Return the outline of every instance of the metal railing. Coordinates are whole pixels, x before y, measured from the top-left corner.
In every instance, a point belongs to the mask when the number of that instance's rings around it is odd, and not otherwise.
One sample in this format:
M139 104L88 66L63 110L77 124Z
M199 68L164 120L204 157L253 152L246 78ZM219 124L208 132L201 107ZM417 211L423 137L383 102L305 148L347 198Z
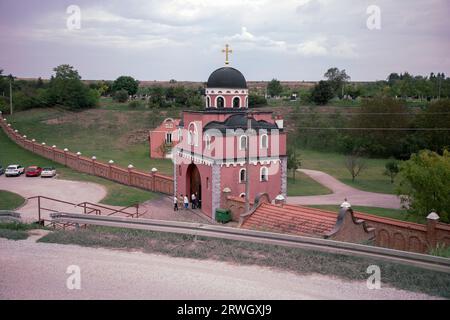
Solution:
M34 196L27 199L30 200L37 199L38 221L41 225L46 226L46 224L52 227L56 227L54 221L42 218L42 212L45 211L53 213L61 211L62 210L57 210L43 206L43 200L71 206L75 208L81 208L84 215L105 216L110 216L118 214L122 214L128 217L134 218L138 218L144 215L147 211L140 211L139 212L140 208L139 204L136 204L121 208L114 208L102 205L87 202L75 203L67 201L44 196ZM60 228L65 230L68 227L72 227L69 223L67 226L58 226L58 230ZM129 209L133 209L131 213Z

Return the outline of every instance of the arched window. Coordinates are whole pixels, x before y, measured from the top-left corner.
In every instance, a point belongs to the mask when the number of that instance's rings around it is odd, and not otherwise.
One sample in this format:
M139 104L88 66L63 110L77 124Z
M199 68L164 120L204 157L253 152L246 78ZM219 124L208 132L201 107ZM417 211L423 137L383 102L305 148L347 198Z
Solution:
M266 134L262 134L260 138L260 148L263 149L267 149L268 147L268 135Z
M224 104L225 104L224 98L220 96L221 97L217 97L216 102L216 107L219 108L224 108Z
M243 135L241 137L240 135L240 139L239 146L240 150L246 150L247 144L247 136Z
M263 182L267 182L268 180L268 168L266 167L262 167L260 170L260 181Z
M239 183L243 183L246 182L246 169L241 169L239 172Z
M248 108L249 107L248 102L248 97L246 97L245 102L245 107Z
M188 135L188 145L193 145L197 146L198 144L198 132L196 124L193 122L189 124Z
M205 146L207 150L210 150L211 148L211 136L207 134L205 136Z
M235 97L233 100L233 108L240 108L240 99L239 97Z
M206 98L207 106L207 108L210 108L211 106L211 100L209 96Z

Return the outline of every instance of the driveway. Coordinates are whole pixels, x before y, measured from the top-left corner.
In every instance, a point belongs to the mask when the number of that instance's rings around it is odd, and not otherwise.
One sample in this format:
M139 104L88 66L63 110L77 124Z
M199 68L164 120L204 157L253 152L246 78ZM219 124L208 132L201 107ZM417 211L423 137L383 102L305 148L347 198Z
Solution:
M395 195L377 193L362 191L349 186L341 182L329 174L319 171L314 170L300 169L299 171L303 172L314 180L330 189L333 193L328 195L312 196L306 196L288 197L287 201L289 204L302 205L340 205L346 197L352 205L397 209L401 208L400 198Z
M0 272L0 299L181 299L185 300L210 299L254 300L269 299L435 299L429 295L394 289L383 284L380 290L369 290L365 281L346 281L329 276L315 275L301 275L275 269L256 266L243 266L224 262L178 258L162 255L66 245L43 243L37 243L31 240L15 241L0 239L2 272ZM80 289L68 289L67 284L73 277L75 270L79 271ZM67 273L69 266L76 267Z
M74 203L89 202L94 203L98 203L107 195L107 190L102 186L94 183L75 181L61 180L53 178L27 177L23 175L19 177L12 177L6 178L3 174L0 178L0 190L4 190L16 193L25 198L36 196L44 196ZM17 210L25 221L33 221L38 219L37 206L37 199L26 201L25 205ZM70 212L81 212L81 208L73 208L75 206L42 200L40 205L53 210L63 211L70 210ZM42 211L42 218L48 219L50 211Z

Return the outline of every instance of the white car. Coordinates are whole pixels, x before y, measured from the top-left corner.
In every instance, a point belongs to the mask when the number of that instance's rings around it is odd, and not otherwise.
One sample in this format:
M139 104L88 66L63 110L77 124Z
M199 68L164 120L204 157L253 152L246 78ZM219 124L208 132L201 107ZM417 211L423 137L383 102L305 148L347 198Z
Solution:
M19 165L15 164L17 165L10 165L6 168L5 172L5 176L7 177L14 176L19 176L25 172L25 168L23 166Z
M53 167L44 167L42 170L41 175L42 179L44 177L54 177L56 174L56 169Z

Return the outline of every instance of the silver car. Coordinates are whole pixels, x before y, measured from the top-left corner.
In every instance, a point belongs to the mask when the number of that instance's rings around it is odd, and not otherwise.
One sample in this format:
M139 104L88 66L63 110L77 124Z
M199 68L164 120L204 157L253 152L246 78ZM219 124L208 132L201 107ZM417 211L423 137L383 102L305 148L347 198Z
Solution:
M47 177L54 177L56 174L56 169L53 167L45 167L42 169L41 176L42 178Z

